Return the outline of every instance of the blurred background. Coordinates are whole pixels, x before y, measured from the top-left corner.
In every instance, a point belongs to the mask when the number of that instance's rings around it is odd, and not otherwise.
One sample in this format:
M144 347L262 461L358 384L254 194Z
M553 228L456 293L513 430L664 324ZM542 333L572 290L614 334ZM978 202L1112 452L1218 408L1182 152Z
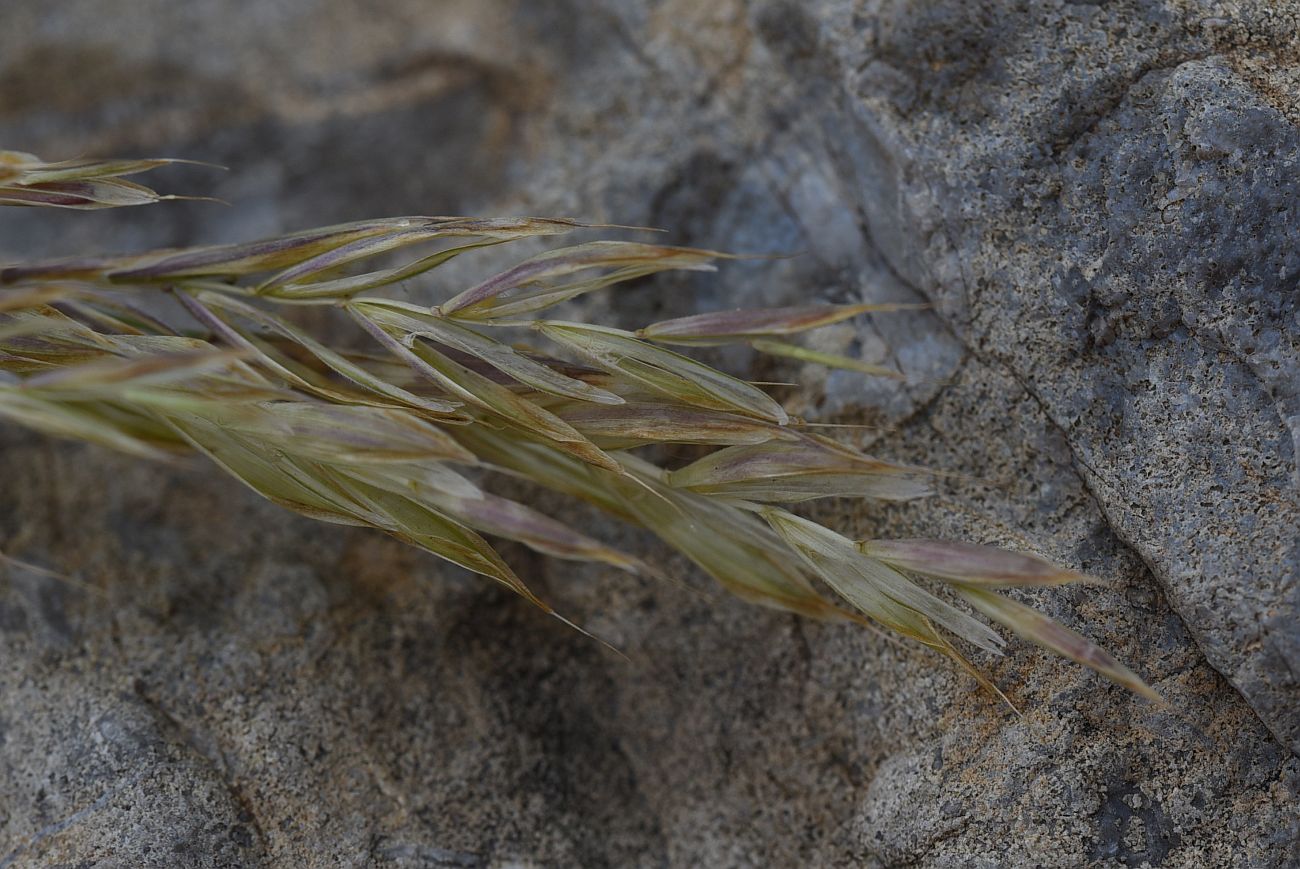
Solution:
M882 456L956 472L936 501L869 509L831 502L816 515L855 536L949 537L1031 550L1117 583L1117 590L1054 590L1034 603L1110 648L1174 702L1166 712L1019 643L1006 659L980 661L1026 713L1016 717L935 656L852 627L820 624L734 602L649 538L544 493L514 493L663 565L700 593L502 548L524 578L567 615L629 652L629 664L500 590L376 534L315 524L268 505L210 468L165 468L0 427L0 549L85 584L12 568L0 588L0 866L886 866L1283 865L1299 856L1294 808L1300 796L1300 595L1295 451L1299 429L1300 27L1296 3L628 0L213 0L5 0L0 37L0 145L49 158L174 155L230 168L170 167L145 179L161 190L222 198L89 214L12 209L0 215L0 257L6 260L234 241L368 217L408 214L543 215L662 227L669 242L796 257L726 264L718 275L658 279L590 299L581 314L621 325L733 306L895 300L932 305L824 330L820 348L902 368L906 385L726 356L736 374L798 384L781 394L791 411L826 422L864 424L843 437ZM494 260L469 257L399 290L433 303L488 272Z

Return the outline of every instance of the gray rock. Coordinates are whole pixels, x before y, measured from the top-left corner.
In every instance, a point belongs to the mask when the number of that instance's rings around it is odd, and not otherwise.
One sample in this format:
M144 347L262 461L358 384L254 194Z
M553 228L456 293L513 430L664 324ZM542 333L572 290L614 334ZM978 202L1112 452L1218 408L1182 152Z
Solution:
M894 265L927 293L972 352L1003 364L1063 431L1087 485L1118 535L1142 554L1213 665L1230 679L1284 744L1300 751L1300 488L1295 457L1300 435L1300 229L1294 210L1300 188L1300 129L1234 70L1234 53L1215 54L1213 41L1187 32L1186 15L1153 16L1140 22L1123 6L1041 5L1033 13L973 28L1008 47L962 78L959 99L936 72L923 123L912 122L920 103L901 111L880 95L896 70L871 67L853 86L910 161L898 174L918 180L900 193L907 206L881 219L912 221L925 255L894 258ZM914 34L924 29L936 52L955 51L953 66L974 62L949 29L963 24L955 14L938 23L933 3L922 12L905 8L880 22L892 35L862 61L899 64L917 74ZM1122 31L1134 35L1133 43L1097 37ZM1278 50L1300 48L1294 29Z
M379 214L533 212L668 226L676 242L803 255L599 296L581 314L632 323L726 305L864 299L932 301L934 310L878 317L818 336L825 348L900 364L914 379L904 388L737 355L720 360L765 380L797 379L788 404L808 416L875 427L846 433L875 452L960 473L934 502L867 510L826 504L819 515L858 535L947 536L1028 548L1117 582L1119 591L1071 590L1033 596L1037 606L1105 643L1173 701L1165 712L1029 647L983 664L1026 713L1016 718L934 657L876 636L504 550L560 609L630 652L630 666L503 593L389 540L287 516L209 469L174 470L0 429L0 549L73 575L88 587L12 570L1 585L0 865L553 866L569 865L1282 866L1300 862L1300 608L1296 450L1300 437L1300 214L1300 4L1275 2L1045 3L876 2L465 2L290 0L269 4L9 0L0 37L0 120L6 145L48 154L163 152L231 165L228 176L174 169L159 184L224 197L234 208L179 202L123 214L0 214L4 257L227 240ZM700 589L705 583L648 538L544 493L518 493L665 564ZM404 291L430 300L489 266L481 258Z

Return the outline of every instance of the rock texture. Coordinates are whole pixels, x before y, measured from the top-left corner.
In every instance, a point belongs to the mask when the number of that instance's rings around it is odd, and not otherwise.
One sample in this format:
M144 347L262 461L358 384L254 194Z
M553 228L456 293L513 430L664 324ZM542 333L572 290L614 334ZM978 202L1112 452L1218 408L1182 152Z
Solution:
M877 452L962 473L935 502L862 512L831 504L822 514L856 533L949 536L1030 548L1117 582L1121 590L1051 593L1035 602L1113 648L1175 704L1161 712L1028 647L987 667L1026 712L1011 716L933 657L851 628L829 626L507 551L562 609L631 652L628 665L487 585L374 535L318 526L267 506L208 468L168 469L0 429L0 549L76 576L81 585L13 569L0 586L0 866L1285 866L1300 863L1300 473L1300 5L1293 2L969 2L926 0L464 2L291 0L268 4L9 0L0 37L0 127L5 145L46 154L163 152L231 165L227 177L180 169L159 182L226 198L235 208L180 202L124 214L0 214L5 257L235 239L382 213L555 213L670 227L677 242L804 255L596 298L587 313L631 322L725 305L870 298L932 302L934 309L826 331L825 347L896 362L915 377L905 389L731 356L725 362L769 380L799 379L788 401L806 415L877 426L854 435ZM608 524L607 536L691 574L643 535ZM441 277L408 290L430 300L449 287ZM584 515L561 500L534 494L548 510Z

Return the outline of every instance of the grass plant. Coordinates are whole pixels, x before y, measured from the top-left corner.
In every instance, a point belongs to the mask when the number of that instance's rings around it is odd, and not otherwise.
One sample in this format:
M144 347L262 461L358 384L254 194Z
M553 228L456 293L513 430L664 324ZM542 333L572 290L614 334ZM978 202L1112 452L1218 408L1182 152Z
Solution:
M394 299L384 292L470 251L591 228L572 219L399 217L329 226L249 243L7 265L0 269L0 417L57 436L75 438L154 460L196 451L276 504L325 522L375 528L506 586L560 618L500 556L487 538L512 539L548 556L597 562L637 574L658 574L654 568L516 500L491 493L492 474L509 474L586 501L614 516L648 528L732 593L759 604L812 617L875 623L938 651L996 691L966 656L965 646L1001 654L1005 641L987 620L1086 666L1145 698L1160 699L1139 677L1092 642L1000 592L1003 588L1087 581L1088 577L1032 555L939 540L857 541L795 513L792 505L818 498L913 499L931 491L931 472L870 456L813 432L761 387L686 356L691 347L740 343L766 353L857 370L870 377L900 374L853 359L817 353L793 342L803 332L898 305L818 305L708 313L655 323L635 331L546 317L561 303L662 271L714 269L724 253L628 241L599 241L562 246L534 255L431 307ZM168 198L125 178L159 166L165 160L43 162L30 154L0 151L0 204L80 209L147 204ZM372 344L365 351L341 347L296 324L294 308L323 307L354 323ZM703 457L671 470L649 461L641 447L695 445ZM188 321L171 324L139 304L147 294L168 294ZM519 342L545 338L560 357L541 354ZM836 595L834 602L818 591L817 579Z

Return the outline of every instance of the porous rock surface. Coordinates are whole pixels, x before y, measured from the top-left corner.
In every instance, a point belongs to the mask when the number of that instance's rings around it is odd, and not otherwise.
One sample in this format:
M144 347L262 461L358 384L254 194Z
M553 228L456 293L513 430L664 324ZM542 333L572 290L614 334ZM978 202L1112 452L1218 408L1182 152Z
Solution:
M526 578L568 614L630 653L628 664L501 591L385 538L288 516L207 467L168 468L0 428L0 549L76 578L76 583L11 569L0 587L0 866L1290 866L1300 861L1300 474L1300 3L1282 2L879 0L465 2L290 0L261 4L7 0L0 35L0 140L45 155L168 153L232 166L224 177L186 169L158 181L235 204L171 203L125 214L0 214L0 248L6 258L240 239L343 220L398 213L558 214L669 227L674 242L801 256L727 265L718 276L657 282L592 299L584 313L629 323L727 306L876 299L931 302L933 308L825 330L822 347L899 365L913 377L906 388L730 355L722 360L761 380L799 380L788 405L808 417L875 426L845 433L876 453L959 472L935 501L866 510L837 502L818 515L857 536L945 536L1033 549L1119 586L1032 596L1049 613L1102 641L1172 701L1165 711L1026 646L983 664L1025 712L1015 717L935 657L855 628L826 625L505 548ZM699 590L707 583L641 533L596 522L607 538L660 561ZM486 267L480 259L404 291L431 300ZM582 509L544 494L515 492L562 516L593 525Z

